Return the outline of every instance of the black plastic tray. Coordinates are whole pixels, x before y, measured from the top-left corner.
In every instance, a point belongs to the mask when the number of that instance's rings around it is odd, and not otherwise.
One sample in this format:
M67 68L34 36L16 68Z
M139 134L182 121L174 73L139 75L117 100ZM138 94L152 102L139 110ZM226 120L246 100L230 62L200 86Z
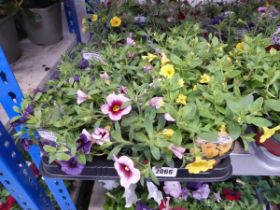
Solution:
M61 171L59 166L56 164L48 164L48 157L43 157L40 167L40 170L43 176L53 178L59 178L67 180L118 180L119 177L114 167L113 161L108 160L104 157L94 157L93 161L88 163L85 167L82 173L78 176L68 175ZM183 168L177 168L177 177L158 177L159 181L175 181L186 182L190 181L201 182L216 182L223 181L231 177L232 173L232 168L230 160L230 157L226 157L225 159L221 160L219 164L214 167L213 169L208 172L197 174L189 174L187 170Z

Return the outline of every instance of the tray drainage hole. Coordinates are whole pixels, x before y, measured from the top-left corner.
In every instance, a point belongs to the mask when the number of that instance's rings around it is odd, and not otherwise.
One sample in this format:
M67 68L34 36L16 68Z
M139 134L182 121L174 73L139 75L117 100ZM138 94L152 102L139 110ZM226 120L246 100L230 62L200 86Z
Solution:
M59 184L59 182L58 181L54 181L54 184L58 186Z
M0 174L0 176L3 176L4 175L1 171Z
M2 136L2 132L0 130L0 138Z
M63 190L61 189L58 190L60 191L58 192L63 193Z
M18 163L18 167L22 167L23 166L20 160L19 162L18 160L17 165Z
M33 210L30 208L26 209L29 210Z
M64 196L62 196L62 199L64 200L68 199Z
M10 183L10 181L6 180L4 182L9 185Z
M70 206L70 203L68 202L64 203L67 205L65 206Z
M1 79L3 83L7 84L8 82L6 74L2 71L0 73L0 79Z
M14 158L16 157L16 152L14 150L11 154L11 157Z
M25 168L23 171L23 175L26 176L27 176L27 170Z
M26 202L22 202L24 203L22 204L26 206L28 204Z
M7 149L9 147L10 143L8 141L4 141L4 145Z
M16 94L12 92L9 92L8 94L14 103L17 103Z

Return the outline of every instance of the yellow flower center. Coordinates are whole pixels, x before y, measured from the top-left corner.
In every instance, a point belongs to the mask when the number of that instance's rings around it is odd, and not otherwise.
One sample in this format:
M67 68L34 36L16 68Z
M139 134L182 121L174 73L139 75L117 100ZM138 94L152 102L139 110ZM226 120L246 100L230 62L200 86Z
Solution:
M244 42L241 42L237 44L236 47L237 50L242 51L244 50Z
M184 80L183 79L179 79L178 82L179 87L182 87L180 88L184 87Z
M201 77L199 82L201 83L208 84L210 80L210 76L207 74L203 74Z
M125 171L129 171L129 169L126 165L124 168Z
M120 110L120 106L116 105L113 106L113 111L116 112Z

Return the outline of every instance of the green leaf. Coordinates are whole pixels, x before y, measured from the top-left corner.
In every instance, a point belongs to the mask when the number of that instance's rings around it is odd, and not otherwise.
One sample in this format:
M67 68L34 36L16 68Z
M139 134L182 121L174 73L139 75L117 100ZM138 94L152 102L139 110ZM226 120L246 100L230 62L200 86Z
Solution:
M153 157L157 160L159 160L161 156L161 154L159 148L152 146L150 146L151 153Z
M78 157L78 159L82 164L86 164L86 158L85 154L79 154Z
M262 127L268 127L272 125L272 123L266 119L264 118L259 117L255 117L247 116L246 119L247 123L257 125L255 126Z
M17 113L21 114L22 111L21 108L17 107L18 106L13 106L13 110Z
M171 53L170 58L172 62L173 63L177 65L179 65L183 62L182 61L177 55L173 54L172 55Z
M57 160L62 160L67 161L71 158L70 157L68 154L64 153L56 153L55 156Z
M232 123L230 123L228 127L228 130L229 134L233 140L236 140L241 134L241 128L238 124Z
M205 140L210 141L216 141L218 137L218 133L213 131L214 132L208 131L210 132L203 132L199 134L199 137Z
M116 146L115 146L108 155L107 159L112 160L114 156L118 155L121 150L123 146L124 145L120 144Z
M262 97L261 97L256 100L254 102L250 108L250 112L253 114L255 114L262 110L263 101L264 101Z
M56 148L48 145L45 145L43 148L46 152L51 153L55 153L56 152Z
M135 141L136 140L140 142L148 142L149 141L147 137L144 133L138 132L134 134Z
M175 145L180 146L182 142L182 135L180 130L176 130L173 135L172 138L172 143L173 141Z
M265 105L266 107L275 111L280 112L280 100L270 99L269 99L265 101Z

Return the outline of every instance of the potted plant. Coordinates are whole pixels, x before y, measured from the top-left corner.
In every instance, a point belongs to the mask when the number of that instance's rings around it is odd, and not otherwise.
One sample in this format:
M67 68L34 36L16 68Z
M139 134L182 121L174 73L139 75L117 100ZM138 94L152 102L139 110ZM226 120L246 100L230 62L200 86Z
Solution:
M21 5L21 2L17 2L16 0L10 1L6 0L2 0L0 3L0 47L2 47L4 52L8 58L9 62L13 62L17 60L20 57L21 53L21 48L18 41L16 28L15 25L13 15L15 15L18 11Z
M63 37L62 23L61 8L61 0L25 0L22 6L24 10L22 13L22 22L30 40L36 44L43 45L47 45L54 44L60 41Z

